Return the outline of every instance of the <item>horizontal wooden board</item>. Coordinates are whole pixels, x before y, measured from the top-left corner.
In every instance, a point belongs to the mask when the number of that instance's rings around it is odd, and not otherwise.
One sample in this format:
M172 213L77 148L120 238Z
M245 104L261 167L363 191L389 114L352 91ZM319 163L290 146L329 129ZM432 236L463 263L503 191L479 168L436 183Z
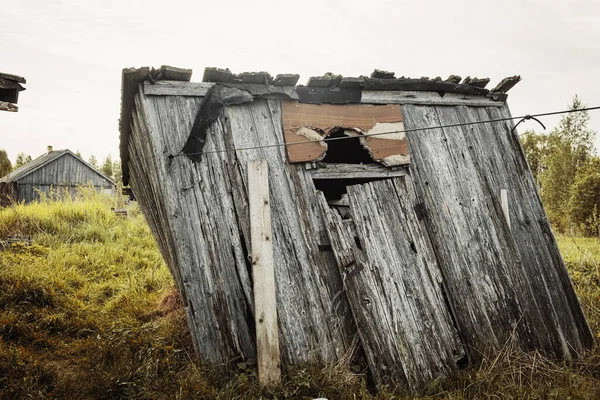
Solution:
M445 105L452 106L456 105L477 106L493 106L500 107L504 105L504 101L495 101L485 96L479 95L472 95L452 93L444 93L443 98L438 92L397 91L376 91L362 90L361 103L372 104L404 104L427 105Z
M158 81L154 83L148 82L144 82L144 91L145 95L156 96L179 96L204 97L207 93L216 83L210 82L191 82L169 81ZM261 84L239 83L218 83L224 86L236 88L247 91L254 96L265 98L285 98L296 99L297 96L293 86L278 86Z
M147 81L144 84L144 94L153 96L156 95L173 95L186 96L201 97L205 96L208 91L215 83L209 82L191 82L169 81L158 81L153 84Z
M379 164L336 164L324 163L319 168L309 170L313 179L352 179L387 178L403 176L408 173L408 169L404 168L393 170L385 167Z
M324 155L327 149L327 145L323 143L300 143L312 140L318 140L330 134L334 128L346 128L356 133L361 132L367 133L379 124L393 124L402 122L402 117L399 105L383 105L379 106L358 104L336 105L325 105L307 104L291 101L282 101L282 112L284 135L288 153L289 163L319 161ZM375 147L370 149L375 160L380 160L388 156L396 154L408 154L406 139L402 136L397 139L389 138L366 138L362 144Z

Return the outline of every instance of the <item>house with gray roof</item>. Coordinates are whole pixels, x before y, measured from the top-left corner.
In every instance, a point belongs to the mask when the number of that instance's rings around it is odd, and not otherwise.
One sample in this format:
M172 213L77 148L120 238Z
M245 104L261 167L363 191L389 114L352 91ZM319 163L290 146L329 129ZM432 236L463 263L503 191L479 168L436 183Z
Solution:
M28 203L39 199L41 193L49 194L58 189L66 189L73 194L77 186L91 185L98 190L113 195L115 188L115 184L111 179L95 169L68 149L62 150L53 150L52 146L48 146L48 151L44 154L10 173L0 179L0 201L3 206L14 201Z

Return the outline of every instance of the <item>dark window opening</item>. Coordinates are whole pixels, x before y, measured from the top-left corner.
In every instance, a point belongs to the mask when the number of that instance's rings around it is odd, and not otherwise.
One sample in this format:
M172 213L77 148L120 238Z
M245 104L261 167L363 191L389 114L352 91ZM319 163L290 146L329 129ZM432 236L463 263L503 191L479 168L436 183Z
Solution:
M343 195L347 193L347 186L367 183L380 180L388 179L390 178L356 178L354 179L313 179L314 184L316 189L322 192L327 200L330 201L341 200Z
M374 162L368 150L364 148L360 142L359 136L348 139L326 141L328 148L325 156L322 161L326 163L364 164L370 164ZM343 128L336 128L329 134L327 138L346 138L350 136L345 134Z

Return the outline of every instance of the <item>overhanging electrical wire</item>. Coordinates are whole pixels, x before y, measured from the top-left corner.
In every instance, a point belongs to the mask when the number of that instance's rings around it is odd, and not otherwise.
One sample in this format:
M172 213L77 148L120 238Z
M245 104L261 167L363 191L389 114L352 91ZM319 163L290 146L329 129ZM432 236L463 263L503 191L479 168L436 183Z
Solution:
M521 116L500 118L480 121L473 121L469 122L426 127L389 131L375 133L363 136L366 137L372 137L395 133L403 133L457 127L490 123L505 122L520 119L519 123L525 120L533 119L537 121L537 118L541 117L557 115L578 112L599 110L600 106L571 110L565 110ZM238 151L262 149L263 148L286 147L296 145L312 143L320 143L341 140L355 139L357 136L345 136L333 138L324 138L320 140L310 140L287 143L281 143L228 149L216 150L212 150L194 153L183 153L175 155L170 155L169 158L185 156L233 152ZM517 124L512 128L516 128Z

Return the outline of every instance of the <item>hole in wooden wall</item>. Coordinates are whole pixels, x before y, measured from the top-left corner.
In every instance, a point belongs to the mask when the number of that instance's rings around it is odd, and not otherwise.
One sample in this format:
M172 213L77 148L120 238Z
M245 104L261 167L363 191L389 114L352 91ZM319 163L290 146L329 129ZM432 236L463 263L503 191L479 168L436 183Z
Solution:
M326 154L322 161L326 163L364 164L368 164L375 163L368 151L362 145L358 136L347 139L327 141L327 149ZM346 135L343 128L338 128L331 131L327 138L347 138L350 136Z
M350 179L313 179L316 190L322 191L328 201L333 199L333 201L342 199L343 195L347 194L347 186L362 184L374 181L384 180L389 178L354 178Z

